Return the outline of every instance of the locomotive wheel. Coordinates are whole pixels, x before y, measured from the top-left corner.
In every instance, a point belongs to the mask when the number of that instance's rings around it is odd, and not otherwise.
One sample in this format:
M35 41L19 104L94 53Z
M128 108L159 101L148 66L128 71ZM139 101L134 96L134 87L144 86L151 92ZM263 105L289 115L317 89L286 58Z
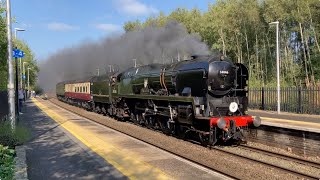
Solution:
M100 107L99 106L95 106L94 111L95 112L99 114L101 113Z
M134 124L138 125L139 123L137 117L139 115L137 115L133 113L130 114L130 119Z
M138 124L142 126L145 125L145 122L143 117L141 113L137 113L137 116L136 114Z
M209 136L208 135L204 135L200 133L199 134L199 139L202 146L207 147L209 144Z
M176 124L175 125L175 134L177 138L181 139L185 139L186 137L186 133L183 127L184 126L182 126L178 123Z
M105 117L107 114L107 112L104 106L103 106L101 110L102 110L102 113Z
M154 120L154 118L150 116L151 117L146 117L145 119L145 123L146 127L150 129L154 128L154 123L155 125Z
M158 117L157 120L158 118L158 123L162 132L167 135L171 134L172 131L168 128L168 123L167 125L168 121L168 118L162 117Z

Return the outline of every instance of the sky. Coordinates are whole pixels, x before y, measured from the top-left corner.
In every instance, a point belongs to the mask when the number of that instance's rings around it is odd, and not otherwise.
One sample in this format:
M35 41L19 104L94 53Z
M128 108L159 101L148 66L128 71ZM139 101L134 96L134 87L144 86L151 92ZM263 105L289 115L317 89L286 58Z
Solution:
M125 22L137 20L143 21L147 18L160 12L167 14L179 7L184 8L191 9L195 7L202 11L206 11L209 3L214 3L214 0L124 0L37 0L11 0L11 16L15 18L16 22L12 24L12 28L22 28L27 31L21 32L17 32L17 37L27 43L34 53L38 61L44 60L50 55L66 47L72 47L88 41L98 41L103 38L112 36L124 32L122 28Z

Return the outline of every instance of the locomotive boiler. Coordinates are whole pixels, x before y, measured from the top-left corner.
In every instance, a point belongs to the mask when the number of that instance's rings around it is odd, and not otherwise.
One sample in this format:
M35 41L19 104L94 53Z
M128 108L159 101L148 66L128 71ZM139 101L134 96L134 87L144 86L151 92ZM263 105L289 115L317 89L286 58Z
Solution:
M234 63L227 58L221 55L211 56L192 56L192 59L169 64L151 64L143 66L130 68L124 71L99 77L93 77L85 82L77 80L77 82L91 86L87 88L92 90L83 92L84 93L90 94L90 100L78 99L61 89L64 86L75 86L77 85L67 82L58 83L57 90L59 99L76 104L90 110L111 116L121 120L127 120L150 128L159 129L165 133L187 138L195 138L205 145L213 145L219 142L225 142L233 140L239 141L244 139L242 131L249 126L259 127L261 121L259 117L254 118L248 115L248 69L242 64L238 63Z

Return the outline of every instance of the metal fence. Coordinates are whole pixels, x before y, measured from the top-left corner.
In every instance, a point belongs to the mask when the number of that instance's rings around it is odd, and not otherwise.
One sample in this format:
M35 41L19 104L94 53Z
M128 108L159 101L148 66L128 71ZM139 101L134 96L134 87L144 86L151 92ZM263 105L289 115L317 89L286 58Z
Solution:
M281 98L280 101L281 105L280 106L281 111L287 112L291 112L305 114L320 114L320 87L300 88L302 87L285 87L280 89L280 94ZM275 111L277 110L277 88L249 88L249 108L256 109Z
M9 107L8 104L8 96L7 91L0 91L0 122L6 115L7 117Z

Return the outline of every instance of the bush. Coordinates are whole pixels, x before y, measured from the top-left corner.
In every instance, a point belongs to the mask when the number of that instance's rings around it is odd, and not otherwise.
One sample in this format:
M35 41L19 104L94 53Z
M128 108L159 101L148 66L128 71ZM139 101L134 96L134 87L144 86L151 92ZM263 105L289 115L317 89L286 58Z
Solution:
M34 88L35 93L38 95L42 94L43 93L43 89L38 85L37 84Z
M0 179L13 179L14 174L15 162L14 160L15 152L13 149L9 149L8 147L4 147L3 145L0 145Z
M0 122L0 144L13 148L18 145L20 145L27 141L28 140L30 136L30 130L23 126L18 124L16 127L15 132L12 131L10 123L7 121L3 122Z

